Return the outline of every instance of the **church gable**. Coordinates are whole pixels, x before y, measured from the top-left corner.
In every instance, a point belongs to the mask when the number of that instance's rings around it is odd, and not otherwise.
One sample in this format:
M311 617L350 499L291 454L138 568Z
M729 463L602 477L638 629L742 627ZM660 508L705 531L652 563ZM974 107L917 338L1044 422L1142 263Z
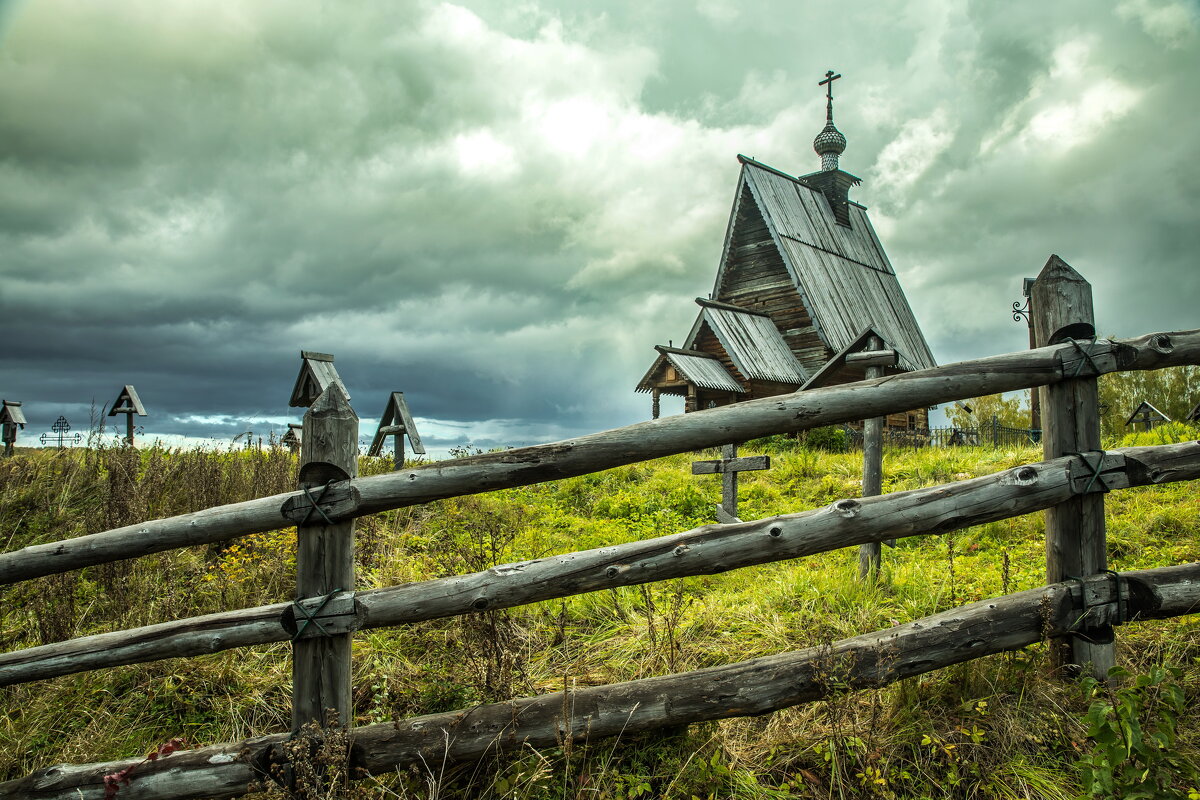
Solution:
M723 257L713 294L715 300L769 315L792 352L808 373L816 372L826 360L830 351L821 340L794 279L790 273L746 178L746 167L743 174L726 239Z
M823 360L850 344L862 328L873 327L900 352L900 370L915 370L935 366L935 362L891 266L883 252L863 208L852 202L848 205L850 226L838 224L830 207L815 189L777 170L742 156L744 182L750 189L789 275L794 277L796 289L813 320L813 328L825 350ZM808 367L813 355L797 353L797 357Z

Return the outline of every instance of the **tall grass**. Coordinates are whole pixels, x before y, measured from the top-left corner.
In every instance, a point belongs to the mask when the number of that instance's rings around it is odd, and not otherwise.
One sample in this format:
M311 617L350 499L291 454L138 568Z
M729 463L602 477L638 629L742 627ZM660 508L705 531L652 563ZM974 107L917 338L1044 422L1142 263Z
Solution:
M853 548L759 567L596 593L512 609L359 634L354 645L355 724L365 724L529 694L681 671L829 642L1044 581L1042 515L1031 515L937 537L904 539L884 553L883 581L859 583ZM1070 797L1079 793L1072 766L1088 745L1078 690L1048 677L1040 646L866 691L838 691L839 675L829 674L829 699L762 718L736 720L494 759L482 764L392 776L371 785L379 796L578 798ZM586 476L378 514L358 522L359 589L482 569L502 562L640 539L707 524L719 498L720 480L690 474L688 455ZM179 735L198 746L287 728L290 671L287 645L272 645L196 658L128 666L0 690L0 777L14 777L53 763L103 760L137 755ZM90 450L28 453L0 462L0 532L10 549L283 491L295 485L296 459L281 449L217 452L104 447ZM295 531L283 530L17 584L0 592L0 638L7 649L292 597ZM1107 494L1113 567L1126 570L1200 558L1200 507L1194 486L1175 484ZM741 477L741 515L751 518L814 508L861 492L861 455L817 452L783 441L768 443L773 468ZM885 492L984 475L1041 457L1035 450L961 449L886 453ZM1182 684L1194 702L1200 692L1200 625L1194 617L1127 627L1119 632L1119 660L1134 672L1164 661L1184 668ZM1194 757L1200 750L1200 714L1180 719L1178 748ZM388 470L387 461L363 459L361 474Z

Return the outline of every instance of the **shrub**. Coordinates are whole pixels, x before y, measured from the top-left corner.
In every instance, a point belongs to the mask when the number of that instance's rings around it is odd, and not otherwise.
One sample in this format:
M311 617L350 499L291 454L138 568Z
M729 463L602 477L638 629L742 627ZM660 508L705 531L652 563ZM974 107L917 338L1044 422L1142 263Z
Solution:
M846 429L838 427L825 427L811 430L807 432L804 438L804 445L810 449L836 453L847 452L849 439Z
M1080 800L1096 797L1143 798L1154 800L1188 796L1183 787L1200 777L1195 764L1180 753L1177 747L1176 722L1186 709L1183 688L1176 683L1183 673L1175 668L1154 666L1146 674L1137 676L1131 684L1114 692L1108 685L1089 677L1082 680L1084 698L1092 701L1084 719L1094 748L1081 757L1077 765L1085 790ZM1109 672L1109 682L1125 682L1132 676L1123 668L1113 667Z

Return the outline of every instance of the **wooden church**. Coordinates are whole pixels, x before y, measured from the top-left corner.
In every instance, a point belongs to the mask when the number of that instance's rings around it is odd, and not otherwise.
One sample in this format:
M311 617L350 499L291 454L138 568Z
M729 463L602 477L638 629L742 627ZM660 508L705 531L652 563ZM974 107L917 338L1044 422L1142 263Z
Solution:
M840 169L837 161L847 143L832 121L832 81L841 76L830 72L821 84L827 86L827 124L813 142L822 170L796 177L739 154L741 171L714 286L709 298L697 298L698 314L681 347L656 346L657 356L636 390L652 394L653 417L659 417L661 394L684 396L686 412L822 386L862 380L869 357L857 355L868 350L894 350L895 358L884 374L935 367L935 361L902 290L896 274L862 206L847 196L860 179ZM887 417L888 428L928 428L927 408Z

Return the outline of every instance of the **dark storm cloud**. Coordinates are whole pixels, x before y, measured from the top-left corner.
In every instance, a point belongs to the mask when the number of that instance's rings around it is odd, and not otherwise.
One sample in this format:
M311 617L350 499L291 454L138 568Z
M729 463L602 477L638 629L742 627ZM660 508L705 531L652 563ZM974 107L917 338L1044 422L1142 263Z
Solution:
M809 145L825 110L815 79L830 66L839 67L837 121L851 142L842 166L866 179L854 196L867 204L936 354L942 362L1023 347L1025 333L1005 313L1021 282L1056 251L1093 280L1102 327L1120 334L1194 325L1197 175L1197 26L1195 4L1130 0L1104 10L1085 2L1005 4L890 3L869 7L771 2L753 7L719 0L653 3L425 3L370 4L33 3L9 5L0 32L0 340L7 342L0 393L23 400L39 426L68 408L79 417L133 381L152 412L151 430L201 438L282 427L301 348L333 352L360 416L371 422L392 390L404 390L430 441L512 444L582 433L645 418L645 399L631 392L658 342L683 338L695 312L691 299L710 290L737 175L735 152L752 154L795 175L817 167Z

